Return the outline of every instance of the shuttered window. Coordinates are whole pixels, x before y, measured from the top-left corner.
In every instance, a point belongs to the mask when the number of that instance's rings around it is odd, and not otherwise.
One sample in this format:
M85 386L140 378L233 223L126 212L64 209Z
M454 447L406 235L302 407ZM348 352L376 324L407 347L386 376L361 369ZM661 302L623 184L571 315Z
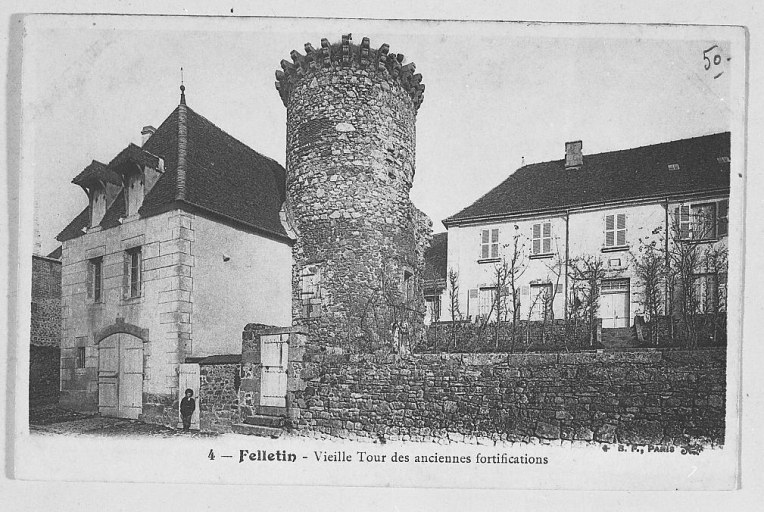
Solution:
M728 200L723 200L718 203L718 217L717 236L720 238L728 235L728 212L729 204Z
M552 252L551 247L551 222L545 222L541 223L533 224L532 229L532 254L548 254Z
M605 215L605 247L617 247L626 245L626 214Z
M487 229L481 230L481 259L498 258L499 256L499 230L497 227L492 229Z

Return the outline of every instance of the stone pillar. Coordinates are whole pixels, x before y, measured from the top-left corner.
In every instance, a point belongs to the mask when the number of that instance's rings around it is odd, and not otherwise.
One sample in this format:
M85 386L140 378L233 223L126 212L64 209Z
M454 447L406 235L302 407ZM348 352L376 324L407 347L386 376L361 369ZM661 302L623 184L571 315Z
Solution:
M421 289L421 266L416 239L418 213L410 202L409 193L415 171L415 121L424 88L413 64L404 64L404 55L391 53L387 44L373 50L367 37L357 46L348 35L334 45L323 39L319 50L306 43L306 56L293 50L290 61L282 60L276 86L287 109L287 216L298 237L294 246L293 311L295 323L309 328L311 347L364 351L390 348L397 350L419 334L424 305Z

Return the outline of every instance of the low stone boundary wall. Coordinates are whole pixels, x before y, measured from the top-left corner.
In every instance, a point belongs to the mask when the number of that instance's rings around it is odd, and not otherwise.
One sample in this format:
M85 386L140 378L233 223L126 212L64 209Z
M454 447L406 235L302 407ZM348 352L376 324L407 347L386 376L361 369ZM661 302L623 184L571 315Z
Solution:
M300 433L318 433L341 437L381 437L392 439L429 441L444 438L462 441L475 437L521 442L556 439L606 442L687 444L695 442L724 444L726 354L724 350L694 351L588 352L565 354L424 354L405 357L364 355L306 355L301 370L302 389L295 391L292 405L300 410L292 425Z
M201 431L232 432L232 425L239 422L239 390L241 381L240 374L241 365L237 362L214 364L200 364L200 388L199 392L200 404L200 427Z

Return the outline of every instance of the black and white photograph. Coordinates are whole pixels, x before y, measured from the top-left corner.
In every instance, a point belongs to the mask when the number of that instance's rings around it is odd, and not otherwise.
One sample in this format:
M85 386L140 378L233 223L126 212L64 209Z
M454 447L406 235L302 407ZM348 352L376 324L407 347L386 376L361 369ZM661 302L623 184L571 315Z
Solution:
M747 31L736 26L254 17L132 16L41 14L18 17L23 33L20 70L19 193L28 198L20 220L24 283L32 303L15 340L14 466L17 479L56 480L519 489L640 490L730 490L739 486L745 196Z

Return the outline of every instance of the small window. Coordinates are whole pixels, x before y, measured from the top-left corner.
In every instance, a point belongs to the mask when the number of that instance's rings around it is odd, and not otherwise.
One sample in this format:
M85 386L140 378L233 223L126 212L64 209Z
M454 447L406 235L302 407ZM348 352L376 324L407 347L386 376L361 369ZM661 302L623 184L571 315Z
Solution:
M551 222L533 224L532 233L532 254L536 255L539 254L547 254L551 253Z
M671 164L668 164L668 170L671 171L676 171L680 170L680 165L675 163Z
M730 163L730 157L728 156L719 156L721 157L717 157L717 162L720 163Z
M313 298L319 296L320 292L319 288L320 284L320 277L319 268L311 266L304 269L301 276L302 286L301 295L303 300Z
M128 297L132 298L141 296L141 266L142 268L141 248L139 247L127 251L128 277Z
M605 247L620 247L626 245L626 214L615 214L613 215L606 215L605 220Z
M321 301L321 268L317 265L310 265L303 268L300 272L301 287L300 296L304 318L312 318L321 316L322 312Z
M102 273L103 265L103 261L100 257L89 260L90 272L90 286L91 296L94 302L101 302L102 300L103 277Z
M79 368L85 368L86 351L86 347L77 347L76 358L76 367Z
M499 231L498 227L493 229L487 229L481 230L481 259L498 258L499 256Z

